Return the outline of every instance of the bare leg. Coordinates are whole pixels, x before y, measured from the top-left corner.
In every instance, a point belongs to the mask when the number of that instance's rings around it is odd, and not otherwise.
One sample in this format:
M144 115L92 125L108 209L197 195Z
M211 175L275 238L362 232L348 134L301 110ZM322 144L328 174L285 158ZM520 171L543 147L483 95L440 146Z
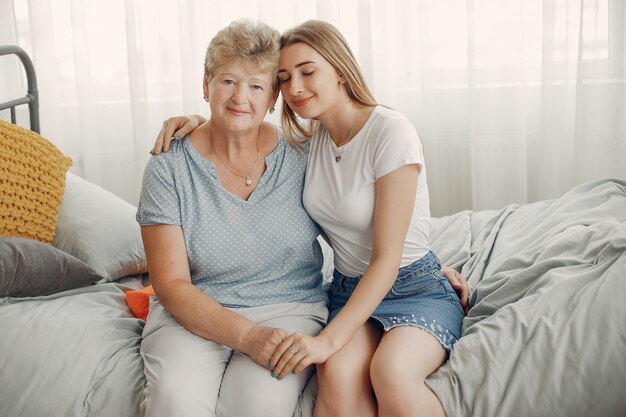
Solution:
M383 335L381 342L372 359L370 372L372 383L378 403L378 417L384 417L388 416L401 417L409 416L414 417L422 416L445 417L445 413L439 400L431 390L424 383L425 379L442 365L445 361L447 353L434 336L418 327L402 326L393 329Z
M369 373L370 363L380 339L382 330L373 323L367 322L361 327L344 347L333 355L323 364L317 366L318 388L318 393L314 411L314 417L351 417L355 416L364 417L376 416L376 402L374 397Z

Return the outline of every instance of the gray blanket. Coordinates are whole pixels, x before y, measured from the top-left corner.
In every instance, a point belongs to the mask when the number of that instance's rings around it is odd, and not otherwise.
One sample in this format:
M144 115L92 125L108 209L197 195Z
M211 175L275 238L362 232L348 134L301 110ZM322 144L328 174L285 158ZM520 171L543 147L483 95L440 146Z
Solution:
M577 187L559 199L520 206L510 206L498 211L466 212L437 220L434 225L432 246L443 262L460 270L468 279L473 291L473 307L464 322L463 336L456 345L447 364L429 378L428 384L442 401L448 416L500 417L505 416L626 416L626 324L626 180L600 180Z
M141 288L141 279L128 278L116 283L100 284L58 293L50 296L20 299L0 298L0 417L71 417L86 416L109 417L136 417L144 384L143 365L139 351L143 321L132 317L124 298L124 290Z

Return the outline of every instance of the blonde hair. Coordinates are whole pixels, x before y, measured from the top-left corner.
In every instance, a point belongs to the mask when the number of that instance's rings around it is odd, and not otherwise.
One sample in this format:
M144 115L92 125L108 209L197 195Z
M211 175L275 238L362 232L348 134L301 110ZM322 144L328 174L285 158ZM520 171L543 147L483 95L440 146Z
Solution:
M346 91L350 100L364 106L373 106L378 105L367 85L358 64L347 42L338 29L329 23L317 20L309 20L285 32L280 39L280 48L299 43L304 43L315 50L334 67L337 72L344 77ZM282 127L287 138L291 143L300 143L311 138L315 133L321 123L312 119L308 127L300 124L295 113L283 99L283 110L281 116Z
M261 72L271 72L274 91L279 86L276 75L280 51L280 33L263 22L246 19L242 19L232 22L213 37L206 51L204 65L205 74L211 79L214 75L215 68L235 60L244 64L253 66Z

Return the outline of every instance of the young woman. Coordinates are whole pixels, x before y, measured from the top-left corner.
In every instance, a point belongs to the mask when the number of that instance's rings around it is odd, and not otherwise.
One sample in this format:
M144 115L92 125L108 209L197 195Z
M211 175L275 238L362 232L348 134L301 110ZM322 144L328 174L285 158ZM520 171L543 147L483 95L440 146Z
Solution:
M293 143L307 139L311 142L303 196L304 207L323 229L335 253L335 272L330 291L329 324L317 337L293 332L278 345L268 365L277 379L306 370L310 364L317 364L319 388L315 416L445 416L442 405L424 383L425 379L443 363L460 334L464 312L455 290L443 276L439 261L429 249L430 214L426 171L421 144L413 127L401 114L377 104L366 84L349 46L334 26L320 21L308 21L282 35L278 76L283 97L282 121L286 137ZM173 124L181 125L181 119L166 124L165 133L174 132ZM160 150L165 135L163 129L154 149ZM312 121L306 125L300 124L298 117ZM456 275L462 286L467 287L461 276Z
M357 415L362 416L445 416L442 405L424 383L425 379L443 363L460 334L464 313L455 291L441 274L439 261L429 249L430 214L426 171L421 144L411 124L398 112L378 105L369 90L349 46L334 26L320 21L309 21L283 34L278 74L283 98L283 123L288 139L310 138L311 146L303 196L305 208L327 235L335 254L335 272L330 291L329 324L317 337L294 333L281 343L271 359L277 375L303 370L311 363L318 364L319 388L315 416ZM300 124L296 116L314 121L308 128Z

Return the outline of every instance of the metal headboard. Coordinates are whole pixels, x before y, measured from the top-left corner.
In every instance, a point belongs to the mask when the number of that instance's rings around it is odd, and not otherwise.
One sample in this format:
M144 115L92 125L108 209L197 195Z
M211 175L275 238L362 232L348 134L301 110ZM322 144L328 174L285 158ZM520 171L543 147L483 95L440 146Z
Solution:
M5 102L0 104L0 111L10 108L11 114L11 122L16 124L16 118L15 107L24 104L28 104L29 108L30 124L30 129L40 134L39 117L39 103L36 77L34 67L30 58L24 50L17 46L11 45L0 45L0 55L16 54L21 61L26 72L28 87L27 96Z

